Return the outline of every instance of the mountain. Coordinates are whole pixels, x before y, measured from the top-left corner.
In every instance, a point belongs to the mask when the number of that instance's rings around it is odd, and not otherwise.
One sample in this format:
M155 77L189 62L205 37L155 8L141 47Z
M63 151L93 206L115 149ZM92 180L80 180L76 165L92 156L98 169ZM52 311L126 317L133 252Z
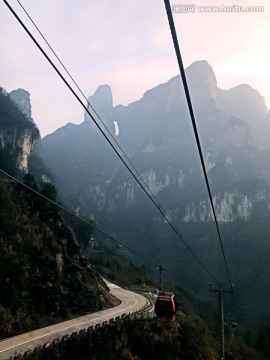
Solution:
M270 149L266 142L261 146L260 137L266 139L268 132L269 116L262 96L249 85L241 85L229 90L219 90L213 68L205 61L197 61L187 68L186 72L215 207L223 238L225 250L229 257L230 269L240 291L236 301L238 316L246 327L258 326L270 321L270 311L265 309L270 292L263 286L266 274L270 275L265 249L270 243L268 224L270 212ZM181 231L188 244L213 273L218 278L226 282L226 274L220 246L213 222L213 216L200 165L187 105L180 78L176 76L167 82L147 91L142 98L126 106L113 106L112 91L108 85L101 85L89 99L100 119L89 105L89 110L104 131L122 155L122 149L133 164L127 163L130 168L134 165L144 182L173 222ZM163 218L116 155L86 113L83 122L79 125L68 124L42 139L44 161L49 165L62 194L72 207L88 218L93 219L102 227L113 233L129 245L186 278L186 286L206 297L205 290L210 279L167 225ZM197 279L201 284L198 291L192 284L192 279ZM265 288L259 298L254 299L259 287Z
M39 131L32 118L31 107L30 94L26 91L22 89L15 90L8 94L4 89L0 88L0 157L1 169L13 175L23 176L29 172L48 181L52 181L52 173L42 160L40 151L41 141Z
M34 123L33 119L32 118L32 110L30 98L30 93L27 91L23 89L18 89L10 92L9 95L10 98L13 102L18 107L20 111L26 115L27 119Z
M110 306L116 302L107 292L106 286L93 269L97 269L107 276L128 286L132 284L139 286L149 283L143 266L140 270L132 264L133 257L122 247L111 244L109 240L89 231L89 227L80 225L75 219L61 213L54 206L5 177L0 176L0 224L1 262L0 319L1 337L11 336L35 328ZM67 177L65 180L56 170L54 176L61 187L62 195L77 212L89 216L85 209L91 209L90 218L98 218L100 223L115 229L116 233L143 253L162 264L167 260L171 268L197 282L202 281L201 274L186 256L185 250L172 235L159 213L154 213L146 199L109 147L104 151L104 140L86 117L82 125L76 126L70 123L46 139L52 145L62 137L68 142L59 142L60 153L66 151L69 157L58 158L59 152L54 153ZM92 103L103 108L103 123L121 142L142 173L152 191L166 207L168 215L176 218L187 234L197 234L193 245L199 246L199 253L218 270L219 264L218 258L213 261L217 249L213 244L213 236L211 215L206 218L186 219L181 216L180 205L192 197L196 200L201 191L199 182L201 177L192 141L187 135L192 133L182 118L180 129L185 132L175 135L178 114L171 113L171 104L177 105L174 89L166 96L171 86L177 88L176 78L147 93L144 98L129 106L140 111L139 129L129 123L137 137L137 143L125 124L129 119L129 107L112 107L112 92L107 85L99 88L91 99ZM183 276L181 282L172 279L181 300L181 312L178 320L166 326L167 339L163 334L164 324L156 322L134 323L123 322L116 325L118 333L112 331L113 323L109 325L109 339L106 327L97 330L98 336L94 342L85 346L82 342L82 334L76 334L63 344L52 344L49 350L53 357L87 349L89 345L98 356L108 356L108 351L115 348L116 339L119 346L116 356L155 356L160 353L165 354L172 349L175 354L192 358L204 356L211 358L217 353L213 338L213 315L209 310L215 302L212 298L207 309L201 300L203 284L196 291L196 302L192 293L195 282L186 284L187 291L183 290ZM55 201L57 193L52 181L52 173L41 157L43 152L38 130L31 116L31 103L29 93L20 89L8 95L2 88L0 92L0 127L1 141L0 152L1 168L22 179L27 185ZM196 104L196 112L205 114L206 125L212 110L226 130L237 128L240 132L236 135L228 133L216 148L210 140L213 159L223 143L234 143L235 148L254 150L248 126L241 120L229 116L215 107L216 89L212 70L207 77L207 63L203 62L205 73L201 80L212 84L208 92L206 84L203 98ZM242 235L233 242L233 265L250 260L240 256L244 236L250 251L262 263L251 264L248 276L255 278L262 273L268 254L253 243L250 218L245 218L246 228L232 218L228 220L235 228L235 233ZM238 339L233 348L228 347L228 356L235 358L255 359L255 353ZM265 185L265 180L258 182L255 178L252 182L243 180L240 188L251 195ZM189 299L189 306L196 306L203 318L208 320L208 326L197 317L187 313L185 307ZM242 315L251 308L243 292L237 302L243 306ZM268 277L267 270L262 279L249 287L249 291L259 288ZM167 116L165 125L162 119L163 107L158 103L164 96ZM264 246L268 246L270 240L265 236L258 239ZM265 288L260 299L263 305L269 294ZM134 346L139 342L145 344L139 353ZM250 322L258 318L258 309L254 310ZM262 349L268 354L268 343L265 339ZM262 316L268 315L266 306L261 306ZM106 340L107 348L101 351L99 345ZM209 172L216 166L208 159ZM204 130L206 135L215 133L215 129ZM225 163L233 166L232 160L226 156ZM204 335L198 343L196 339L203 330ZM268 329L262 329L263 338L267 336ZM260 217L260 229L264 229L265 225ZM184 111L184 99L178 107ZM65 183L66 179L72 186L69 190ZM264 194L256 201L261 205ZM235 177L240 178L245 176L236 172ZM255 291L250 298L257 300ZM157 126L151 122L157 118ZM217 170L216 179L221 180ZM81 190L86 190L84 199ZM237 280L242 280L240 271ZM36 352L27 356L38 356ZM181 156L175 152L180 149ZM48 356L47 347L43 349ZM164 92L160 98L159 91Z
M180 196L184 189L193 193L192 198L181 199L181 208L173 206L174 218L184 222L195 221L211 221L212 217L209 203L205 190L201 188L202 176L186 103L179 77L175 77L168 82L146 92L143 98L127 106L120 105L113 107L111 90L108 85L101 85L89 101L104 123L89 109L106 133L105 125L129 157L152 192L160 197L166 197L165 193L175 188ZM244 204L263 202L268 206L268 184L270 169L268 162L269 150L261 151L254 140L252 130L249 125L250 120L266 121L267 110L262 98L257 91L245 85L226 91L218 89L214 72L207 62L201 61L193 64L186 70L196 115L208 173L213 186L218 218L222 222L248 219L252 214L253 207ZM42 140L45 160L61 182L65 193L76 199L74 205L85 214L90 214L99 219L99 214L110 216L120 209L133 207L135 200L141 198L141 191L136 183L124 169L122 164L110 148L89 116L85 113L84 122L80 125L68 124ZM242 192L238 185L246 179L254 178L266 182L264 194ZM250 108L255 104L253 112L245 108L247 100ZM117 137L115 131L117 123ZM231 98L236 99L234 104Z
M257 146L262 149L269 149L269 144L270 122L266 115L268 114L264 99L257 90L246 84L242 84L227 90L223 90L219 89L217 98L218 106L225 111L246 121L251 130L254 141Z
M56 207L34 193L21 186L1 173L0 178L0 242L1 246L0 259L0 279L2 285L0 291L0 319L1 339L27 331L112 306L118 301L109 294L106 284L94 271L87 255L88 240L93 236L93 231L87 230L78 224L74 224L75 231L71 228L72 221L66 216L60 213ZM36 152L34 161L33 154L35 142L40 142L39 132L31 117L31 106L29 94L21 90L10 95L1 88L0 95L0 169L15 177L19 178L29 187L54 201L57 195L56 189L49 177L50 171ZM132 273L135 282L140 275L135 268L130 272L125 263L120 265L114 260L115 266L124 267L127 274ZM29 173L31 169L41 175L38 179ZM104 257L103 251L99 250L100 258ZM84 245L82 242L80 233L83 233ZM97 268L101 264L96 260ZM27 112L23 111L26 105Z
M214 72L207 62L201 61L191 65L186 71L192 97L202 145L218 219L226 236L226 247L230 253L233 273L241 263L241 272L234 275L244 290L240 296L246 297L245 287L250 285L246 278L246 268L252 265L258 275L265 270L257 265L260 256L265 259L264 246L268 246L267 223L269 215L269 164L270 154L268 149L261 150L254 139L251 123L259 122L265 126L260 128L262 133L267 129L266 107L261 96L249 86L243 85L234 90L225 91L218 88ZM141 99L126 106L113 106L111 90L108 85L101 86L89 100L110 132L125 151L148 186L177 226L184 230L189 242L207 263L223 276L222 258L212 223L213 219L201 171L185 99L179 76L148 91ZM86 113L82 125L68 124L42 140L45 161L49 164L66 199L82 214L97 221L101 225L108 228L138 250L153 255L155 260L170 267L190 279L197 276L198 268L186 253L185 249L164 224L162 217L151 205L136 182L129 174L103 138ZM262 316L258 314L266 298L267 290L251 319L244 319L249 324L261 322ZM252 257L251 248L259 246L256 262ZM228 100L234 92L237 97L238 107ZM254 111L244 111L247 100L250 108L254 105ZM200 275L203 282L208 282L207 276ZM238 231L240 240L233 232ZM246 317L241 310L239 316ZM242 260L241 253L246 258ZM253 226L260 223L260 227Z
M29 158L34 142L39 136L39 131L33 122L28 119L27 115L21 112L12 100L10 96L2 89L0 89L0 117L1 121L0 126L0 160L3 168L13 173L18 169L19 171L26 172L28 171L28 164Z

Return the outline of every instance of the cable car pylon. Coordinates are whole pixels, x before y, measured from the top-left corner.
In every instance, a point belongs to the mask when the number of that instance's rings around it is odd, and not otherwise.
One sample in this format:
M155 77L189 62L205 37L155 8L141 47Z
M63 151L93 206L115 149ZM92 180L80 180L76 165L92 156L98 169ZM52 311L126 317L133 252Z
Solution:
M162 285L162 271L166 270L164 269L166 268L163 268L160 264L157 269L159 272L159 291L164 291Z
M157 298L155 302L154 310L157 318L159 319L166 320L173 320L175 317L176 312L178 305L178 303L173 293L168 293L164 291L162 284L162 273L165 269L160 265L157 269L159 272L159 290Z
M220 334L220 360L225 360L225 350L224 331L224 307L223 294L225 293L229 293L229 294L233 293L233 290L232 285L216 284L217 285L209 283L209 291L214 292L218 292L219 294L219 314Z

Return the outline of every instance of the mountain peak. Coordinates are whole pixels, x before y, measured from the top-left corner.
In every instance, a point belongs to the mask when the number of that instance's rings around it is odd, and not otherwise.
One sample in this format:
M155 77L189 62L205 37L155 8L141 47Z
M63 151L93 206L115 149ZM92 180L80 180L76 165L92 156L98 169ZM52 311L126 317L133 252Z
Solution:
M267 108L264 97L255 89L251 86L247 84L241 84L226 90L219 90L218 95L218 106L222 109L229 113L246 121L250 124L259 123L257 122L266 118L267 114Z
M30 96L29 92L23 89L19 89L11 91L9 95L11 99L22 112L26 115L29 120L32 120L31 115L32 117L31 110L31 105Z
M206 60L200 60L202 61L197 61L191 64L186 70L188 82L189 87L191 91L191 94L195 107L200 108L204 106L212 100L216 100L217 96L217 81L214 72L212 68Z
M109 85L105 84L106 85L100 85L96 90L93 96L90 97L93 107L98 106L113 108L113 103L112 92L111 88Z
M90 103L93 108L97 113L103 117L103 115L106 119L111 112L113 108L113 102L112 91L110 86L106 84L98 86L98 87L93 95L88 98L89 103ZM89 121L90 119L89 115L86 112L84 116L84 121ZM88 106L88 107L91 113L91 107Z

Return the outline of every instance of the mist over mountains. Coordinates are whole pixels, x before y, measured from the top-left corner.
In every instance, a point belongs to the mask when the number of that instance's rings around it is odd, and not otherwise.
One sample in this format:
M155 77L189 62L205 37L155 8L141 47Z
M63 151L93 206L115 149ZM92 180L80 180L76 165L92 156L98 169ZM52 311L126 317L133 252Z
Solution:
M207 195L204 189L196 147L184 93L181 84L181 80L178 76L144 93L143 98L126 106L113 106L112 91L108 85L101 85L88 100L99 116L100 120L90 107L89 110L106 134L113 134L152 192L165 202L165 208L170 211L174 221L211 221L212 217ZM207 168L215 196L218 217L219 221L228 222L238 219L249 219L258 202L264 202L267 209L270 205L268 199L269 161L269 145L266 140L268 132L267 109L262 96L249 85L240 85L226 91L218 88L214 72L206 61L198 61L187 68L187 76ZM93 216L98 220L102 217L114 215L137 204L142 195L141 190L130 176L105 140L87 112L81 125L68 124L43 139L44 159L62 184L64 191L74 199L74 206L81 209L81 213ZM260 178L260 185L250 194L243 190L242 182L256 182Z
M247 327L269 323L270 315L267 305L270 292L264 285L270 273L270 266L266 250L270 244L269 228L270 204L270 169L269 114L263 98L258 91L245 83L228 90L219 89L213 69L206 61L197 61L185 70L188 82L217 215L221 228L225 248L234 282L237 286L238 295L235 302L238 306L237 315ZM110 139L108 131L113 135L170 218L181 230L188 243L204 263L221 279L226 275L207 194L185 97L180 77L176 76L167 82L147 91L142 98L126 106L113 106L113 96L109 85L101 85L89 99L91 106L89 111ZM68 124L42 139L42 158L52 171L58 189L67 203L82 216L93 219L105 230L112 233L137 250L152 257L154 261L170 268L190 281L195 279L201 283L201 288L193 290L204 295L209 278L194 261L183 244L171 231L159 212L154 207L104 138L89 115L85 114L81 125ZM256 295L263 286L261 297ZM193 287L187 282L186 287ZM100 120L93 110L99 114Z

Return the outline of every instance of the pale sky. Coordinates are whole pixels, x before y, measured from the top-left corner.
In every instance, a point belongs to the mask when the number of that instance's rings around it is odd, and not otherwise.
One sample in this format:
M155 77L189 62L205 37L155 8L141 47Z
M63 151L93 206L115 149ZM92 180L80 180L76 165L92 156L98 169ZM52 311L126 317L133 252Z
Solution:
M141 98L144 92L153 87L168 80L179 73L163 0L104 0L100 1L88 0L20 0L87 97L93 94L97 87L102 84L108 84L112 87L114 105L121 104L126 105ZM226 89L244 83L248 83L259 91L265 98L268 109L270 104L270 0L193 0L177 1L171 0L171 5L190 4L196 5L195 12L184 13L174 12L174 19L185 68L196 60L207 60L214 70L219 88ZM0 85L9 92L18 88L23 88L31 93L32 115L43 136L70 122L78 124L82 122L84 110L33 43L14 17L3 1L0 1ZM7 0L47 52L51 53L21 9L17 0ZM264 11L250 12L230 11L232 5L243 6L262 6ZM223 12L210 11L206 13L198 6L223 6ZM60 67L52 55L53 61Z

